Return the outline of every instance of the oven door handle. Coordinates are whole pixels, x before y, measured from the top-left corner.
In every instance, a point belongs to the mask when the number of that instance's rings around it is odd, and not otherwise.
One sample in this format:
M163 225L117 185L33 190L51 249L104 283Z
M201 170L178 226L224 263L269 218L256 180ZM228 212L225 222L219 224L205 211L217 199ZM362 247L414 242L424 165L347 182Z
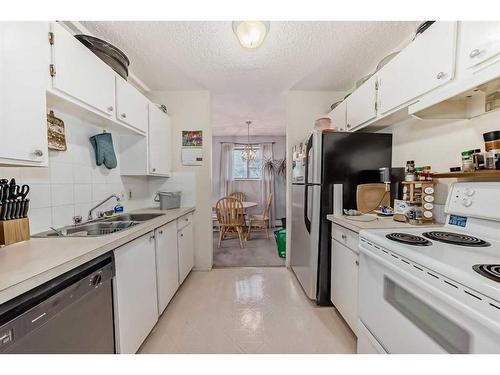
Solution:
M360 247L361 254L366 256L381 264L386 268L390 269L394 273L407 282L412 284L426 291L434 297L443 301L448 305L461 312L465 315L474 320L480 322L484 325L487 325L483 323L486 319L488 329L493 330L496 334L500 334L500 325L495 321L486 316L479 313L460 301L442 292L430 284L425 282L411 274L403 272L400 268L391 263L369 250ZM363 262L361 258L359 262Z

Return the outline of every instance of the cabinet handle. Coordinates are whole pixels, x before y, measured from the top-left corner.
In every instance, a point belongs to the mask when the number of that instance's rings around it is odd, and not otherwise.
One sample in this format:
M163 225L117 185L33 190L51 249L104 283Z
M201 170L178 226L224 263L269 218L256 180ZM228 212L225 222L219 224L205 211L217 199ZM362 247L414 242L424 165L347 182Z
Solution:
M114 110L114 107L112 106L110 106L106 109L111 112L112 111Z
M356 266L359 266L359 262L357 259L355 262Z
M342 234L341 237L344 241L345 240L347 239L347 236L344 234Z
M34 155L37 157L42 157L44 154L42 150L38 149L34 151Z
M156 172L156 168L152 168L152 172Z
M471 51L469 55L471 59L472 58L476 57L482 52L479 49L475 49Z
M180 237L183 237L183 233L182 234L181 232Z
M120 117L125 119L127 117L126 114L127 113L123 113L120 115L122 116Z
M161 236L163 234L163 230L160 230L159 233Z
M347 124L347 128L350 128L352 126L349 124Z
M443 72L439 72L436 77L437 79L441 79L445 77L447 75Z
M154 240L155 238L154 234L153 236L152 234L149 239L150 239L150 241Z

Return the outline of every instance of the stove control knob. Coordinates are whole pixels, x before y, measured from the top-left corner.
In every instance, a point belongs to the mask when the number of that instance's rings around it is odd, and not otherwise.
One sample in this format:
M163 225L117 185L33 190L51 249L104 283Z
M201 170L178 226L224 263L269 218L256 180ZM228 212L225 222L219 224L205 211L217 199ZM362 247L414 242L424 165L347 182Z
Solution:
M465 195L471 197L469 196L473 196L475 192L475 190L470 188L466 188L465 191Z
M468 198L463 198L462 203L463 206L467 207L471 206L473 202L472 203L472 199Z

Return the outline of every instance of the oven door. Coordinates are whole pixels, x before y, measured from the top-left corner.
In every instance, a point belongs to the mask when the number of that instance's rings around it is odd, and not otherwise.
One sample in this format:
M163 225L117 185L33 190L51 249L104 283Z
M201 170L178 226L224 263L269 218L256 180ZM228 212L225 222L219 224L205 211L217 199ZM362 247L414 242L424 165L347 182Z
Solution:
M391 353L500 353L500 328L498 323L480 314L475 310L419 277L411 271L412 265L406 270L396 263L402 261L389 254L377 253L361 248L359 272L359 316L361 321L386 352Z

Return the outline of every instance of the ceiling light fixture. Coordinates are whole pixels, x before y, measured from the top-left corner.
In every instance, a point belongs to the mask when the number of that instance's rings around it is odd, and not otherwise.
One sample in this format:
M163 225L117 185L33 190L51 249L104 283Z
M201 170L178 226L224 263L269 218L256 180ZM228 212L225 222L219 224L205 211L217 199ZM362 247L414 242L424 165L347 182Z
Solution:
M249 129L252 122L250 121L246 121L247 127L247 143L241 155L243 161L252 161L256 159L256 152L253 148L253 146L250 142L250 136Z
M254 49L259 47L263 42L269 29L269 21L233 21L232 25L234 33L235 33L241 45L245 48L250 49Z

